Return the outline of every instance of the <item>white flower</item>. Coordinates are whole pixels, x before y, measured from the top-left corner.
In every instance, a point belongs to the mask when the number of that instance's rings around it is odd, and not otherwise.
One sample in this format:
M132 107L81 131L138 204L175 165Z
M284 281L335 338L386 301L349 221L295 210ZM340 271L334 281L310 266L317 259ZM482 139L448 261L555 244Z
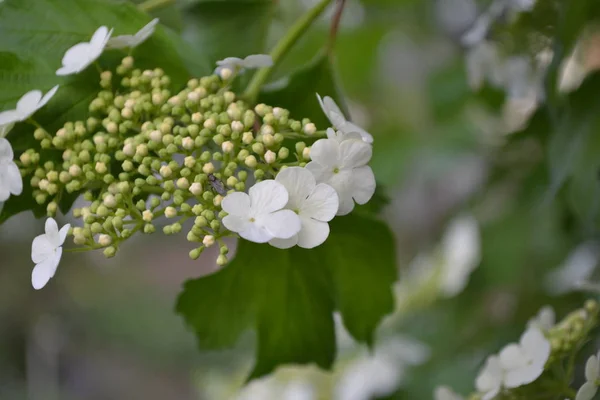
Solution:
M587 242L576 247L558 269L551 272L545 279L546 288L551 294L558 295L564 294L572 291L578 289L581 282L589 280L597 265L600 257L600 247L597 242Z
M581 386L576 395L575 400L591 400L596 394L598 390L598 387L596 383L600 378L600 353L596 354L589 357L586 363L585 368L585 374L586 382Z
M154 32L159 22L159 18L155 18L146 25L139 30L135 35L122 35L111 38L106 45L106 49L112 49L133 48L138 46L147 40Z
M480 236L477 221L473 216L462 216L453 220L449 225L443 238L441 245L441 252L443 260L443 264L441 276L441 285L440 289L445 296L450 297L454 296L462 291L466 285L469 277L472 272L479 264L481 257L481 249Z
M531 318L528 322L528 328L533 327L545 332L551 329L555 324L556 319L554 309L550 306L546 306L541 309L535 317Z
M4 138L0 138L0 202L4 202L9 198L11 194L15 195L19 195L22 193L23 185L22 178L19 170L13 159L14 156L12 148L8 140Z
M503 78L500 58L498 54L498 50L496 45L490 42L484 41L468 50L465 57L467 76L469 84L472 90L479 91L486 80L493 86L498 87L502 84Z
M362 140L362 136L358 132L354 132L344 133L344 132L340 130L336 131L336 130L332 128L328 128L326 132L327 138L330 139L335 140L341 143L342 141L350 139L355 139Z
M372 143L373 139L372 135L362 128L346 120L345 116L332 98L326 95L323 99L317 92L317 95L318 100L323 111L329 120L336 129L346 134L348 134L352 132L359 133L364 141L368 143Z
M34 289L38 290L44 287L47 283L55 274L62 255L62 247L71 224L64 225L59 231L56 221L52 218L48 218L45 225L45 234L39 235L33 240L31 258L36 265L32 273L32 284Z
M450 388L445 386L440 386L442 387L437 387L434 392L434 400L464 400L464 397L461 396L457 394L451 389Z
M5 136L12 127L14 123L27 120L31 116L38 110L48 103L50 99L54 96L57 91L59 86L57 84L44 95L38 90L32 90L23 95L17 103L16 109L0 112L0 136Z
M92 63L99 58L107 44L112 33L112 28L109 32L108 27L102 26L96 30L91 39L90 42L81 42L68 49L62 59L62 67L56 71L57 75L61 76L79 73L88 67Z
M372 147L363 141L355 140L345 140L341 142L331 139L320 139L311 146L311 161L305 167L312 172L316 179L317 183L326 183L335 189L339 197L339 207L337 215L346 215L354 209L354 201L359 204L366 204L374 194L376 185L374 174L367 164L372 157Z
M244 58L245 59L234 57L228 57L222 60L217 61L216 63L218 67L215 70L215 74L219 74L222 69L226 68L230 70L239 72L240 73L248 69L253 69L266 67L270 67L274 64L271 55L258 54L256 55L250 55Z
M312 173L305 168L297 167L292 167L282 170L276 177L276 181L282 184L290 195L285 207L297 213L301 222L301 229L297 234L288 239L274 239L269 242L273 246L283 249L292 247L296 245L303 248L313 248L323 243L327 238L330 232L328 221L334 218L339 206L339 201L336 191L331 186L322 183L317 185L316 181Z
M504 347L499 355L501 365L505 371L505 375L503 381L503 385L508 388L513 388L528 384L534 381L543 373L545 364L550 355L551 349L550 343L544 336L540 330L534 327L530 327L522 335L518 344L510 344Z
M483 393L482 400L489 400L494 398L500 391L503 382L504 372L500 363L500 360L498 356L493 355L493 356L488 357L484 366L479 373L475 382L475 386L478 392Z
M229 215L223 218L223 223L227 229L237 233L243 238L258 243L264 243L274 238L288 239L297 234L301 228L300 218L292 211L283 209L288 202L289 196L285 187L274 180L265 180L251 187L248 194L241 192L229 193L222 201L221 206Z

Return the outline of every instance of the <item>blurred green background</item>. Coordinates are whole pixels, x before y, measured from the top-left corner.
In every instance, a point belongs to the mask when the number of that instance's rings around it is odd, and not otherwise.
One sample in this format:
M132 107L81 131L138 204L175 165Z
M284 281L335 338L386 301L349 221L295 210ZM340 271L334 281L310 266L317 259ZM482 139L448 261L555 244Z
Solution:
M231 352L201 352L172 308L184 280L218 270L210 251L197 261L189 261L185 238L154 236L134 240L114 259L106 262L100 253L64 256L57 277L41 293L30 287L30 240L42 231L42 223L26 213L15 217L0 227L0 399L60 400L153 399L268 399L299 400L322 399L362 400L379 399L429 399L437 385L446 384L465 394L472 391L474 378L486 356L520 335L527 321L545 304L553 305L559 317L582 304L585 295L547 285L548 280L566 285L574 279L568 272L548 278L582 242L596 234L579 228L561 197L547 202L548 182L539 148L522 146L510 151L499 151L506 142L506 127L516 123L525 106L516 102L516 113L507 112L503 94L494 89L475 91L469 84L466 55L459 39L486 6L465 0L347 0L335 47L334 65L351 117L375 136L372 170L391 198L382 215L395 232L401 281L417 282L412 289L397 285L398 311L382 325L374 351L353 343L340 327L338 361L332 372L322 372L313 367L286 368L241 390L244 378L252 365L253 339L249 334ZM272 19L264 17L264 1L231 1L230 22L212 34L224 43L211 54L215 59L259 52L254 35L266 35L267 43L274 44L297 17L316 3L310 0L272 2ZM474 241L458 241L458 249L477 253L469 261L474 270L461 294L445 295L430 287L413 262L419 254L433 254L425 271L447 268L443 246L447 224L459 215L475 215ZM209 2L182 1L176 6L156 11L162 22L179 32L198 49L209 39L202 29L214 16ZM318 56L328 39L332 8L308 31L277 71L274 82ZM598 260L594 242L588 242L583 255L568 265L584 279L589 279ZM246 28L249 39L241 44L231 30L239 28L238 14L257 15Z

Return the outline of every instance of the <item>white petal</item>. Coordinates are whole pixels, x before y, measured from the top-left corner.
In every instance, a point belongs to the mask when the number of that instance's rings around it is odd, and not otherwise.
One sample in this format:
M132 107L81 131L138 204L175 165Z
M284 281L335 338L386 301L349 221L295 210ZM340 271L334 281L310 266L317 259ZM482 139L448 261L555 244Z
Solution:
M130 47L134 47L136 42L136 38L132 35L120 35L111 38L108 42L106 46L107 49L121 49Z
M0 211L1 211L3 204L6 200L8 200L11 194L10 191L7 186L3 185L2 181L1 183L0 181Z
M64 243L66 239L66 237L71 226L70 224L65 224L59 231L59 244L61 247Z
M475 385L477 390L480 392L488 392L500 387L502 380L502 368L500 362L499 357L495 356L488 357L484 366L479 373L476 379Z
M338 106L332 98L326 95L323 99L323 107L326 114L331 123L337 128L340 129L346 123L346 119L344 115Z
M338 141L338 142L341 141L341 137L343 137L343 132L337 131L335 129L331 128L327 128L326 133L328 139L334 139ZM317 93L317 95L320 101L322 101L318 95Z
M21 175L19 170L15 163L12 162L4 166L4 170L0 173L0 177L3 176L7 180L6 185L11 194L19 196L21 194L23 189L23 183Z
M505 346L501 351L499 355L500 362L503 368L508 370L513 369L519 368L527 364L527 359L521 347L514 343L512 343Z
M8 123L4 125L0 125L0 138L3 138L7 136L14 126L14 123Z
M242 217L230 214L224 217L222 221L224 226L229 230L233 232L239 233L247 229L249 224L251 223L247 217Z
M521 386L526 385L536 380L543 373L544 369L543 365L541 366L535 364L524 367L506 371L503 382L506 388L515 388Z
M280 183L273 180L266 180L256 184L250 188L249 193L251 204L252 213L258 216L280 210L287 204L289 197L286 188Z
M301 229L298 235L298 246L303 248L310 249L318 246L325 242L330 233L330 229L328 223L315 220L311 218L301 217Z
M4 138L0 138L0 162L11 162L13 159L14 155L11 144L8 140Z
M522 336L520 342L526 353L534 364L543 366L550 356L551 348L550 342L546 339L541 331L536 328L529 328Z
M298 234L297 234L288 239L285 239L275 238L269 241L269 244L273 246L274 247L281 249L287 249L292 247L298 244Z
M576 395L575 400L592 400L593 398L596 394L598 389L593 382L588 381L581 386Z
M71 65L67 65L69 66L64 66L60 68L56 71L56 75L59 76L64 76L72 74L78 72L76 68L75 68Z
M48 239L47 235L43 234L34 238L32 245L32 250L31 255L32 261L36 264L40 263L51 258L54 254L54 250L57 249L53 245Z
M109 32L108 28L105 26L100 26L94 33L89 43L93 46L92 47L96 49L100 48L104 48L104 47L109 39L112 32L112 30Z
M341 161L342 162L341 166L353 168L366 165L370 160L372 156L372 146L363 141L355 140L345 140L339 145ZM312 156L312 148L311 150L311 158Z
M250 208L251 202L250 198L247 193L239 192L235 192L229 194L224 197L221 203L222 209L231 215L248 217L250 213Z
M333 171L331 167L325 166L316 162L312 161L305 166L305 169L309 170L313 175L318 183L327 182L331 179L333 175Z
M354 200L352 199L353 181L354 178L352 170L343 170L336 174L333 174L327 183L335 189L338 195L339 201L339 206L337 215L345 215L351 212L354 207Z
M363 141L370 144L373 143L373 136L368 132L364 129L353 123L348 121L345 121L347 122L343 125L342 129L348 136L352 134L356 135L357 133Z
M11 125L15 123L16 122L20 121L20 114L15 110L8 110L6 111L0 112L0 125Z
M135 37L136 41L134 45L137 46L139 45L148 39L155 31L156 27L159 23L159 19L155 18L139 30L135 35Z
M59 247L61 245L60 240L59 230L56 221L52 218L48 218L45 223L45 231L46 237L51 245L55 248Z
M500 391L500 387L497 387L485 393L481 398L481 400L491 400L493 399L498 395Z
M38 110L47 104L56 93L60 85L56 85L46 93L39 103L36 108L36 110Z
M309 217L321 221L330 221L337 213L339 206L339 198L334 188L329 185L321 183L322 184L317 185L306 199L300 208L299 214L302 216Z
M258 54L256 55L249 55L244 59L243 64L245 68L254 68L271 67L273 64L273 60L271 56L262 54Z
M340 150L341 144L335 140L329 139L318 139L311 147L310 155L312 160L324 166L341 167L341 163ZM362 142L356 141L358 143Z
M596 355L591 355L588 359L585 366L585 376L587 381L594 381L598 378L600 374L600 370L599 361Z
M290 210L281 210L267 215L263 215L257 218L257 223L265 228L272 236L274 238L288 239L300 232L301 224L299 216L294 212Z
M288 192L289 196L286 208L296 211L301 208L307 198L316 186L316 180L312 173L307 169L299 167L291 167L283 170L276 175L276 181L282 184Z
M17 104L16 110L19 114L20 120L25 120L34 113L37 109L37 107L42 98L42 92L38 90L32 90L27 93L21 97Z
M217 65L223 67L233 67L233 68L241 66L243 64L243 60L241 58L233 57L227 57L226 59L220 60L216 62Z
M352 170L352 187L351 191L353 199L359 204L366 204L372 197L375 192L376 186L376 181L372 169L368 166L358 167Z
M265 243L272 239L273 239L273 235L269 232L268 232L266 228L256 223L250 223L246 225L245 229L239 232L240 236L245 239L257 243Z
M53 275L53 267L54 259L49 259L45 261L36 265L32 272L32 285L34 289L38 290L44 287Z

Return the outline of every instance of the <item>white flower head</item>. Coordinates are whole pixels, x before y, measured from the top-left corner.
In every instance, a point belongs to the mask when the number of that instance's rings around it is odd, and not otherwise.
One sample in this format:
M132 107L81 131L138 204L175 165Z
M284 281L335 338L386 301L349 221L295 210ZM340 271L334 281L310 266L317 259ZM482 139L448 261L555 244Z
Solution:
M155 18L143 27L136 33L133 35L122 35L113 37L109 39L106 45L106 49L111 49L134 48L138 46L147 40L154 32L159 22L159 18Z
M500 362L505 372L503 383L504 387L513 388L528 384L534 381L543 373L545 364L550 355L551 349L550 343L539 329L534 327L530 327L523 333L518 344L510 344L504 347L499 354Z
M358 133L366 143L372 143L373 139L372 135L362 128L351 122L346 120L345 116L332 98L328 96L322 98L317 92L316 96L323 111L335 129L341 131L346 134L354 133Z
M22 193L23 185L22 178L19 170L13 159L14 156L12 148L8 140L4 138L0 138L0 202L5 202L11 195L19 195Z
M58 90L59 86L57 84L44 95L38 90L33 90L28 92L21 97L17 103L16 109L0 112L0 137L5 136L12 127L14 123L27 120L30 117L37 111L48 103Z
M600 378L600 353L596 354L589 357L586 363L585 368L585 374L586 382L581 386L576 395L575 400L592 400L598 391L598 387L596 383Z
M434 394L434 400L464 400L464 397L461 396L456 393L450 388L446 386L440 386L435 389Z
M374 175L371 169L367 164L370 160L372 155L372 146L362 141L356 140L346 140L339 142L333 139L320 139L312 145L310 155L312 160L305 167L312 172L316 179L317 183L325 183L334 188L338 195L340 204L337 215L346 215L353 210L355 201L359 204L365 204L370 200L375 191L376 183Z
M112 34L112 28L110 31L106 26L101 26L96 30L91 39L90 42L81 42L68 49L62 59L62 67L57 70L56 74L60 76L75 74L84 70L92 63L99 58L106 46Z
M443 238L441 245L441 252L443 260L443 265L441 277L441 290L444 295L448 297L454 296L462 291L468 282L469 277L472 272L479 264L481 257L481 250L480 235L477 220L471 216L461 216L453 220L449 225Z
M288 239L274 239L269 242L273 246L284 249L296 246L309 249L321 245L327 238L330 232L328 221L332 220L337 212L339 205L338 195L332 187L323 183L317 184L315 178L311 172L304 168L298 167L292 167L282 170L276 177L276 181L282 184L290 195L285 207L297 213L301 222L301 229L297 234Z
M341 142L345 140L352 139L362 140L362 136L358 132L354 132L344 133L344 132L340 130L336 130L332 128L328 128L326 132L327 138L330 139L335 140L341 143Z
M494 355L487 358L484 366L480 371L476 379L475 384L477 391L483 394L482 400L489 400L494 398L500 391L503 382L504 372L500 363L500 358Z
M59 230L56 222L53 218L48 218L45 224L45 234L39 235L33 240L31 258L36 265L33 270L32 275L32 286L37 290L42 289L55 274L62 255L62 246L66 238L68 232L71 224L67 224Z
M273 60L270 55L260 54L255 55L250 55L244 58L244 59L236 57L228 57L222 60L216 61L217 67L214 73L220 76L220 71L225 68L238 73L242 73L247 69L254 69L266 67L271 67L273 64Z
M527 328L534 327L542 331L542 332L546 332L551 329L555 325L556 319L554 309L550 306L544 306L538 313L537 315L529 320Z
M241 192L229 193L222 201L221 206L229 215L223 218L223 223L227 229L237 233L244 239L258 243L265 243L274 238L289 239L298 233L301 228L300 218L295 212L283 209L288 202L289 196L285 187L280 183L273 180L265 180L251 187L248 194Z

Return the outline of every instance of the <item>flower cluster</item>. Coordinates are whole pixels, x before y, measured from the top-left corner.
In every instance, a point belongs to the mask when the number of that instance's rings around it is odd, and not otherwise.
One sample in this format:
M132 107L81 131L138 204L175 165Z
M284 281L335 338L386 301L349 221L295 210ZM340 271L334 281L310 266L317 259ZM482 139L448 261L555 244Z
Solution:
M287 110L262 104L251 106L230 90L231 78L223 76L223 68L232 68L236 74L242 69L271 65L269 56L256 55L243 59L226 59L219 63L220 74L189 80L183 90L172 93L170 77L161 69L136 70L133 56L124 57L115 71L105 70L100 75L101 90L89 105L89 114L85 119L68 122L55 132L49 132L32 119L32 115L49 101L59 88L55 87L44 96L38 91L28 92L18 103L16 109L0 113L3 127L27 120L37 127L33 134L39 146L23 151L15 163L9 141L0 138L0 201L22 192L22 176L31 188L35 201L47 210L46 234L35 239L32 250L32 259L36 265L32 278L34 288L42 288L55 273L67 233L72 235L74 243L88 250L102 249L106 257L114 256L123 242L137 232L148 234L156 231L158 217L165 217L173 221L161 229L166 234L181 233L185 221L194 220L186 239L195 245L189 256L196 260L205 248L219 244L218 265L227 263L228 249L222 238L238 235L244 239L281 248L296 246L312 248L323 243L329 235L329 223L335 216L351 213L355 203L364 204L373 196L376 181L368 164L372 156L371 134L347 121L331 97L318 98L336 130L319 131L309 119L293 120ZM58 75L77 73L87 68L108 48L136 47L151 35L159 21L153 20L136 34L110 38L113 31L101 26L89 42L79 43L65 53ZM54 219L63 196L81 194L88 204L73 210L74 217L82 221L81 225L59 229ZM61 161L45 159L46 150L63 155ZM309 146L302 140L323 137Z

